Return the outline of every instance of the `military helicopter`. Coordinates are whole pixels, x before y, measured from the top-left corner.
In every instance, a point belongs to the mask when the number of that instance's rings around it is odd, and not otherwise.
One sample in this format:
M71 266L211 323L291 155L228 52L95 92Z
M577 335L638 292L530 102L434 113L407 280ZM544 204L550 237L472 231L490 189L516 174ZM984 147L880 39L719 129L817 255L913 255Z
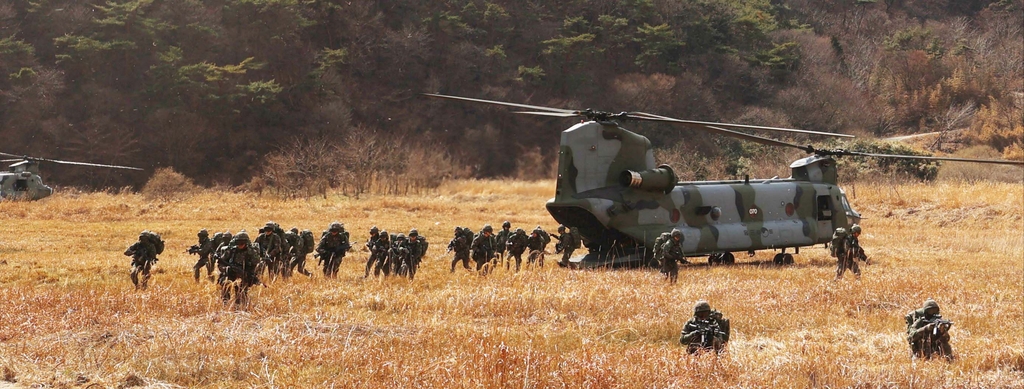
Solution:
M136 170L144 170L134 167L67 161L24 156L0 152L0 156L16 157L12 159L0 160L0 162L15 162L9 166L10 172L0 172L0 200L37 200L49 196L53 193L53 189L43 183L39 173L39 162L49 162L62 164Z
M682 231L684 253L689 257L708 256L709 264L730 264L735 262L734 252L753 252L768 249L779 251L773 258L774 264L792 264L794 259L788 248L798 255L800 248L829 242L835 229L860 223L861 215L850 206L844 190L839 188L835 157L855 156L1020 165L1024 162L1011 161L866 153L839 149L818 149L736 131L737 129L760 130L830 136L853 137L848 135L770 127L684 120L640 112L613 113L590 110L573 110L435 94L425 96L528 109L521 114L586 119L561 132L555 196L547 202L546 208L558 223L577 228L583 237L589 252L570 260L576 267L590 267L650 264L655 239L661 234L677 228ZM656 165L651 143L648 138L622 128L618 122L649 121L675 124L766 145L799 149L811 155L791 163L791 178L756 179L680 182L670 165Z

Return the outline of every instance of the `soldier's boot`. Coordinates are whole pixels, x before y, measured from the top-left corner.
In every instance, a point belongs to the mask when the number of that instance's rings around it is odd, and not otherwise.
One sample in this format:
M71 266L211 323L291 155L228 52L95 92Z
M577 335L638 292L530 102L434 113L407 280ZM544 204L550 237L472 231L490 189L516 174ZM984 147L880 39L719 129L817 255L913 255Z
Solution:
M207 270L207 275L210 280L214 280L214 270L215 264L212 258L207 260L206 266Z
M376 262L372 255L370 256L372 257L368 258L365 268L364 277L364 278L368 278L370 272L371 266L372 268L375 262Z
M196 264L193 269L194 271L194 276L195 282L199 282L200 274L201 270L203 266L200 264Z
M130 274L131 279L136 289L139 289L139 282L138 273L139 271L137 266L133 266L132 270Z

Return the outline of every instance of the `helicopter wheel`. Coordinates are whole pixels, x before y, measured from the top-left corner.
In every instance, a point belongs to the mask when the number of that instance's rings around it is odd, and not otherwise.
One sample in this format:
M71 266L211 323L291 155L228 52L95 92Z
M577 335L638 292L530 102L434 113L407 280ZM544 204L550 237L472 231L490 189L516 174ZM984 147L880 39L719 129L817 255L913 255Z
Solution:
M773 258L773 264L778 265L783 265L785 262L784 258L786 254L783 254L779 253L781 254L776 254Z
M714 266L721 263L721 254L719 253L715 253L708 256L708 263L710 266Z
M783 254L783 264L787 265L791 265L795 263L794 258L792 254Z
M720 262L723 264L730 265L735 263L735 256L730 252L726 252L721 254Z

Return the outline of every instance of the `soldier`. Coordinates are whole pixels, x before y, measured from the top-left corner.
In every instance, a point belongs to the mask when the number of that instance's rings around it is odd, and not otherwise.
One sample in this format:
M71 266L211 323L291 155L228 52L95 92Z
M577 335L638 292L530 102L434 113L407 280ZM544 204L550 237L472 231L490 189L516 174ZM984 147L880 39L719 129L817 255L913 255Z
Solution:
M669 270L666 266L666 262L664 259L663 245L671 238L671 232L662 232L656 239L654 243L653 252L653 258L656 266L660 266L662 275L663 273L667 275Z
M349 234L345 231L342 223L336 221L331 223L328 231L325 231L316 249L317 254L324 263L323 269L325 276L333 278L337 275L338 269L346 253L350 247L349 240Z
M708 302L701 300L694 306L694 317L686 322L681 332L680 343L687 346L687 351L692 354L702 351L708 351L712 350L717 353L722 351L729 339L730 331L730 325L729 320L724 318L722 314L716 310L712 310Z
M281 239L275 232L275 224L272 222L267 222L263 228L259 230L260 233L255 242L266 265L269 270L269 274L275 278L280 272L282 267L281 264L282 244Z
M365 268L364 278L368 278L371 267L376 263L378 263L377 269L381 268L379 262L385 261L389 245L382 246L382 242L386 241L386 239L382 239L380 232L377 226L372 226L369 231L369 237L365 245L368 250L369 254ZM374 274L379 276L379 270Z
M477 264L476 269L479 273L483 269L485 274L488 270L484 266L489 263L495 254L493 230L492 226L488 224L483 227L480 233L475 236L471 245L473 259Z
M539 266L543 267L544 257L545 252L544 249L547 243L545 241L544 237L546 233L539 226L534 230L532 231L527 240L527 247L529 250L529 254L527 260L529 265L538 262Z
M299 237L302 242L301 245L302 249L294 251L296 254L291 266L298 269L299 273L306 275L307 277L311 277L311 273L305 269L305 264L307 255L313 252L315 248L315 242L313 234L310 230L306 229L299 232Z
M551 242L551 238L549 234L539 225L533 230L538 233L538 234L542 239L543 243L540 249L541 252L546 252L547 245Z
M392 264L394 274L401 277L409 273L411 261L411 252L407 237L404 233L400 233L392 237L391 242L391 248L388 256Z
M859 236L861 232L861 226L854 224L850 229L848 234L842 227L837 228L833 235L832 246L830 250L837 258L837 265L836 280L841 279L846 269L850 269L859 280L861 274L857 263L857 259L866 260L867 258L859 244Z
M673 229L670 234L670 239L662 245L661 253L663 260L663 267L667 275L669 282L673 284L677 282L679 269L679 262L686 263L683 247L684 238L680 229Z
M422 259L425 255L429 246L429 244L426 237L419 234L417 229L414 228L409 231L409 239L408 243L410 252L410 268L409 277L411 281L414 278L415 274Z
M252 246L248 234L243 230L236 235L226 247L223 255L218 262L221 272L218 282L222 289L222 298L225 304L231 302L233 292L235 306L244 306L248 304L248 297L247 292L250 286L261 284L256 273L261 259L260 254Z
M290 277L296 264L295 260L299 253L304 251L303 241L299 234L297 227L293 227L293 228L285 232L283 244L284 252L282 260L283 269L281 274L286 278ZM310 274L303 274L308 276Z
M506 244L508 252L508 256L506 260L506 270L508 270L513 257L515 260L517 273L520 269L522 260L522 255L526 250L528 243L528 238L525 232L522 228L517 228L510 236Z
M147 230L143 230L140 234L137 242L128 247L124 254L132 257L131 270L130 276L136 289L146 289L148 286L148 281L151 275L151 269L154 263L158 261L156 257L157 251L155 246L150 237L151 233ZM141 281L139 277L140 272L142 276Z
M214 241L210 239L208 231L206 229L202 229L197 233L198 243L192 246L188 249L188 253L199 255L199 259L193 268L195 281L198 282L202 267L206 267L208 278L212 281L214 277L213 272L215 265L214 261L211 259L211 255L214 249Z
M501 260L505 258L506 244L508 240L512 233L510 222L506 220L502 224L502 230L497 233L495 239L496 250L498 254L495 258L494 265L497 266Z
M454 273L456 264L461 260L465 269L470 270L469 262L470 258L470 248L472 241L471 239L467 239L463 227L456 226L453 239L452 238L445 253L454 251L454 257L451 263L451 273Z
M921 358L930 359L934 356L940 356L952 361L954 357L949 341L950 337L948 332L953 323L947 320L942 319L939 306L933 299L928 299L922 308L909 312L905 317L907 325L907 339L911 347L913 358Z
M374 245L370 252L375 250L379 251L374 270L375 277L379 276L383 270L385 277L390 276L393 265L389 254L392 243L391 242L389 233L385 230L380 230L378 240Z
M559 225L557 230L559 234L556 238L560 241L556 246L556 252L561 251L562 253L562 258L558 265L562 267L569 267L569 260L575 250L579 247L579 243L576 239L576 236L569 231L567 229L564 225Z

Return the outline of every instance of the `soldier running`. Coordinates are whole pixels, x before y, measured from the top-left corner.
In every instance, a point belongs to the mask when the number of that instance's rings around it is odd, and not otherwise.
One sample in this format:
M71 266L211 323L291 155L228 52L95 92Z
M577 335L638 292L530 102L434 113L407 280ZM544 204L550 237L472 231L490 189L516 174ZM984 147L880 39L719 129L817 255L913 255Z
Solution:
M513 258L515 259L516 267L516 272L520 271L522 260L522 255L526 250L528 243L528 238L525 232L522 228L517 228L509 238L506 244L508 252L508 256L506 259L506 269L507 271Z
M276 224L271 221L265 224L264 228L260 229L260 233L255 242L258 247L266 267L271 277L275 277L279 275L283 267L281 259L282 249L282 245L281 238L275 232Z
M683 247L684 238L680 229L673 229L670 234L670 239L662 246L661 253L663 260L663 267L669 280L669 282L673 284L677 282L680 262L686 263Z
M218 282L222 289L222 298L225 304L229 304L232 300L232 294L234 294L234 303L236 307L245 307L248 303L248 290L250 286L257 285L261 283L256 272L261 258L259 253L252 246L248 234L242 229L225 248L224 255L218 260L218 267L222 270Z
M544 261L545 247L547 243L545 240L546 233L539 226L532 231L527 240L527 246L529 253L527 260L529 265L530 264L538 263L540 267L543 267Z
M467 234L464 232L470 229L457 226L456 225L453 238L448 245L447 252L454 252L454 257L451 263L451 267L450 272L454 274L456 265L460 261L462 261L464 269L470 270L469 262L470 258L470 250L472 241L471 237L467 238Z
M508 240L512 233L511 228L511 223L507 220L502 223L502 229L496 234L495 239L495 244L497 255L494 261L494 266L497 266L500 262L505 256L506 248L506 244Z
M471 245L473 259L477 264L476 269L479 273L483 268L483 273L486 274L488 269L485 267L491 260L495 254L493 230L492 226L488 224L483 227L480 233L475 236Z
M562 254L562 258L558 265L562 267L569 267L569 260L575 250L579 247L579 243L573 233L567 230L566 226L562 225L559 225L557 230L559 234L556 238L559 242L556 246L556 253L560 251Z
M199 255L199 259L193 267L195 281L198 282L200 277L201 269L206 266L207 271L207 275L210 280L214 280L214 275L213 273L215 266L214 260L210 258L213 252L215 241L209 237L209 233L206 229L202 229L197 233L198 243L190 247L187 252L191 254Z
M324 232L316 250L317 254L323 262L323 270L326 277L332 278L336 277L340 265L346 253L350 247L349 240L349 234L345 231L342 223L335 221L330 224L329 230Z
M132 257L130 277L136 289L147 289L152 267L158 260L156 257L157 253L157 249L150 236L150 231L145 230L140 233L137 242L128 247L124 255ZM139 276L141 272L141 281Z
M375 276L379 276L380 270L384 265L387 260L387 255L390 245L387 235L381 233L377 226L373 226L369 231L369 237L365 245L367 247L369 254L365 268L364 278L368 277L372 266L376 264L375 271ZM389 270L385 270L385 276L389 275Z

